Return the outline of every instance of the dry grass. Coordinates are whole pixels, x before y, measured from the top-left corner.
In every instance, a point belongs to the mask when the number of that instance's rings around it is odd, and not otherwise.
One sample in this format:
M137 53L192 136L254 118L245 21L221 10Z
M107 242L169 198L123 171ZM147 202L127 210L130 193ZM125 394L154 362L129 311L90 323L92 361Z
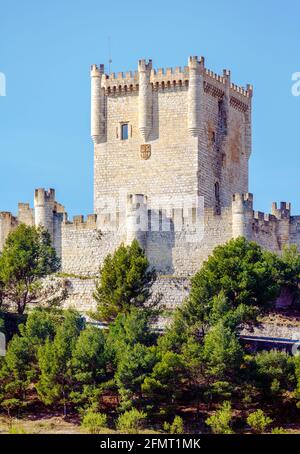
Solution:
M42 417L41 419L26 417L18 419L16 418L9 418L4 416L0 416L0 434L5 434L14 433L19 434L23 433L28 434L83 434L88 432L81 428L79 422L66 421L63 417L53 416ZM121 433L115 430L106 428L100 433L107 434L114 434ZM150 430L143 430L138 433L147 434L158 434L158 431Z

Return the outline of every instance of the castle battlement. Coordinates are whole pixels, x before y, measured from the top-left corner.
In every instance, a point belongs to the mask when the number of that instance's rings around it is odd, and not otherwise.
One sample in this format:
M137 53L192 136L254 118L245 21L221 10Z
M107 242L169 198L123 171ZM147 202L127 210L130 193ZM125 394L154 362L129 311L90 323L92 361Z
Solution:
M237 193L232 196L233 205L239 204L247 209L253 210L253 207L254 197L252 193L245 193L239 194L241 193Z
M152 61L140 60L138 64L139 70L135 71L120 72L116 73L111 73L102 78L102 86L105 90L106 95L114 95L139 91L139 73L147 69L150 74L150 82L154 90L161 89L187 88L189 84L190 72L195 68L203 74L203 83L206 92L214 91L221 99L224 95L228 77L230 81L230 71L224 70L222 75L216 73L204 66L205 62L204 57L193 56L188 59L189 65L182 67L178 66L176 67L160 68L156 69L152 68ZM253 89L249 84L245 87L239 86L229 81L230 92L232 96L236 96L239 101L247 102L252 97ZM101 72L96 65L92 65L92 76L96 71ZM100 65L102 69L103 71L103 65ZM208 86L213 83L212 87Z
M66 215L63 220L63 224L64 228L73 228L73 227L86 229L84 228L96 229L97 227L97 215L95 214L90 214L86 216L86 219L84 215L74 215L71 222L68 219Z
M291 204L287 202L281 202L279 208L276 202L275 201L272 205L272 214L278 219L286 219L290 218L291 214Z
M42 205L46 203L55 202L55 189L51 188L48 190L43 189L45 188L39 188L35 190L34 200L36 205Z
M11 220L16 219L14 215L10 212L6 211L1 211L0 213L0 217L3 219Z

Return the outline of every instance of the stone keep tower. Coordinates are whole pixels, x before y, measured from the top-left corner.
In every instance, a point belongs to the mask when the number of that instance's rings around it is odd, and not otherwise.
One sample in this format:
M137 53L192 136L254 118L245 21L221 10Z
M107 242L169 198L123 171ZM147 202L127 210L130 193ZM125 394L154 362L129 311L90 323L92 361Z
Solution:
M121 188L129 194L144 194L150 204L153 196L181 194L205 196L205 207L214 208L216 214L220 214L222 207L231 206L233 193L248 193L248 162L251 151L251 110L252 88L249 84L246 89L234 85L230 79L230 72L226 70L219 76L206 68L204 58L189 57L188 66L154 70L151 61L139 60L138 71L105 75L103 65L91 67L91 133L94 144L94 213L99 214L102 199L106 196L116 196Z

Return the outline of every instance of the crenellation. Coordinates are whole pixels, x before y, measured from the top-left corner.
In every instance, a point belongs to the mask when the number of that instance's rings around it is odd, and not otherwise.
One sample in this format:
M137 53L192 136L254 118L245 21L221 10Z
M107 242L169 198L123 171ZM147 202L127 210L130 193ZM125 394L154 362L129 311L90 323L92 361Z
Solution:
M272 205L272 214L278 219L289 219L291 215L291 204L287 202L282 202L281 201L279 209L276 202L275 201Z
M182 86L188 84L190 76L190 71L189 66L179 67L181 66L153 69L151 61L150 80L153 87L163 89L167 87L178 86L178 85ZM135 91L139 89L138 79L139 75L139 71L129 71L125 72L111 73L102 78L102 85L105 89L106 94L115 94ZM189 58L189 62L194 68L197 61L204 72L204 84L214 83L217 84L216 89L222 92L224 91L224 86L226 83L226 76L230 76L230 70L223 70L223 75L218 74L209 69L204 67L205 61L204 57L193 56ZM246 88L230 83L230 88L233 94L242 99L252 97L252 86L248 84ZM145 60L140 60L139 65L140 68L149 68Z
M34 219L34 210L31 208L29 203L23 203L19 202L18 205L18 213L17 217L18 219L18 223L23 223L27 225L33 226L35 222Z
M18 223L18 221L16 217L10 212L6 212L2 211L1 213L0 211L0 251L3 249L6 239L10 232L11 232L17 227Z
M254 211L254 219L262 221L265 221L265 213L260 211Z
M67 217L63 218L64 229L71 229L75 227L77 228L88 229L96 229L97 227L97 215L95 214L90 214L86 216L86 219L84 215L74 215L72 219L72 221L69 221Z

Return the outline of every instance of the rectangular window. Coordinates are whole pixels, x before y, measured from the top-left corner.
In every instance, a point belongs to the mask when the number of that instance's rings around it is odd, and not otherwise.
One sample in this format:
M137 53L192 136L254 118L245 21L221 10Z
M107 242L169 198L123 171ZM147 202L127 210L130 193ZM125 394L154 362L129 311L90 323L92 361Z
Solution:
M128 124L126 123L127 124L122 124L121 127L121 139L123 140L127 140L128 138Z

